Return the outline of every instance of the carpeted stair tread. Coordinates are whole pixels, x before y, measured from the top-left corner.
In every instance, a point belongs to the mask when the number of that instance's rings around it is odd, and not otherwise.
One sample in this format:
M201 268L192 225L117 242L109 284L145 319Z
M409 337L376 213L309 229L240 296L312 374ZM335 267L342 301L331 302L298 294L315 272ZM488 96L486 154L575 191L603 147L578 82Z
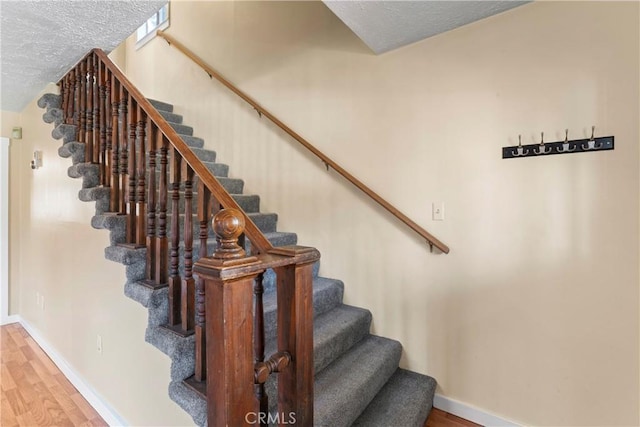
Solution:
M202 149L204 145L204 139L197 137L192 136L190 135L182 134L178 133L178 134L181 138L189 147L194 148L198 148Z
M193 136L193 128L190 126L184 125L180 123L176 123L168 121L168 124L180 135Z
M358 417L397 369L402 350L399 342L377 336L369 335L354 346L347 352L327 367L316 376L314 391L314 425L330 427L350 426Z
M228 177L229 170L229 166L221 163L203 162L205 165L212 173L215 177Z
M156 99L147 98L148 101L159 111L173 112L173 105L162 101L154 100Z
M209 162L214 163L216 158L216 151L200 148L193 148L192 146L192 151L195 153L198 158L204 162Z
M385 426L422 427L431 409L437 383L432 377L427 376L399 368L354 423L353 426L374 427Z
M176 114L175 113L163 110L158 110L158 111L163 118L168 122L176 123L178 124L182 124L183 120L183 116Z

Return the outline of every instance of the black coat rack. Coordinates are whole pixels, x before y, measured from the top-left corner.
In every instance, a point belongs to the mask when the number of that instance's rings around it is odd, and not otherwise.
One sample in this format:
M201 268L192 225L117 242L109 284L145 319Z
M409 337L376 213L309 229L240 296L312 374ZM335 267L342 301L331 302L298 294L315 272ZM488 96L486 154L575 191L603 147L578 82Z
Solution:
M541 133L541 142L537 144L521 145L521 137L519 134L519 144L516 146L502 147L502 158L505 159L525 157L537 157L558 154L563 154L594 151L614 150L614 136L600 137L594 138L595 126L592 126L592 136L588 139L568 140L568 129L565 130L565 140L548 143L544 142L544 133Z

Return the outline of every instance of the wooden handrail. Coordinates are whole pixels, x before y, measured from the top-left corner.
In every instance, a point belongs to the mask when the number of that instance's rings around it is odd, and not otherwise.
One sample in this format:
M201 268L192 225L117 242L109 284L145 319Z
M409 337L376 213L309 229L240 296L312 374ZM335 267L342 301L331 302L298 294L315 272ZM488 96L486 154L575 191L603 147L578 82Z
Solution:
M253 107L259 114L264 116L319 158L328 167L333 169L363 192L381 206L417 233L431 245L436 247L446 254L450 251L449 247L431 234L392 205L322 152L297 133L290 128L245 93L238 88L202 60L202 59L171 36L160 30L155 33L164 39L171 45L175 46L178 50L197 64L211 77L217 80Z
M126 90L135 100L148 117L166 137L171 145L175 148L194 171L199 178L221 204L227 208L232 208L243 212L246 225L245 232L248 238L260 253L266 253L272 250L273 246L270 242L230 195L222 186L210 171L195 154L165 119L147 99L128 79L122 72L108 57L101 49L93 49L93 51L107 67L112 74L116 77Z

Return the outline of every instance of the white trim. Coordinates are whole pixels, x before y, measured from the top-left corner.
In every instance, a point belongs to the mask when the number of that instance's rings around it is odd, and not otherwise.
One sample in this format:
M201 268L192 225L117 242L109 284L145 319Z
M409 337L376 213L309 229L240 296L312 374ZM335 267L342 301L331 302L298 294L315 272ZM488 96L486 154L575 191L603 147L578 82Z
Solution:
M0 324L8 323L9 313L9 247L8 243L9 239L8 227L9 217L9 152L10 138L0 137L0 192L1 196L0 201Z
M436 394L434 398L433 406L439 409L465 419L487 427L503 426L514 427L521 427L519 424L502 418L470 405Z
M19 315L9 315L11 316L7 316L1 320L0 325L4 325L8 324L17 323L21 320Z
M105 421L109 426L124 426L128 425L117 412L106 403L82 378L66 361L43 337L40 332L19 316L15 316L34 340L38 344L65 376Z

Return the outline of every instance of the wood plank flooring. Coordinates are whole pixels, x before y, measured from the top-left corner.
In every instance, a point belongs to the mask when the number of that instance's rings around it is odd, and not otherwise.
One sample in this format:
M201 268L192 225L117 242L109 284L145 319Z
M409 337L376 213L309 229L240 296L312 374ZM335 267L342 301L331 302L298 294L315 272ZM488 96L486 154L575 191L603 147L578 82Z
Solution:
M424 426L425 427L479 427L480 425L459 417L435 408L433 408Z
M20 324L15 323L0 327L0 425L4 427L23 426L71 426L84 427L108 425L78 392Z

